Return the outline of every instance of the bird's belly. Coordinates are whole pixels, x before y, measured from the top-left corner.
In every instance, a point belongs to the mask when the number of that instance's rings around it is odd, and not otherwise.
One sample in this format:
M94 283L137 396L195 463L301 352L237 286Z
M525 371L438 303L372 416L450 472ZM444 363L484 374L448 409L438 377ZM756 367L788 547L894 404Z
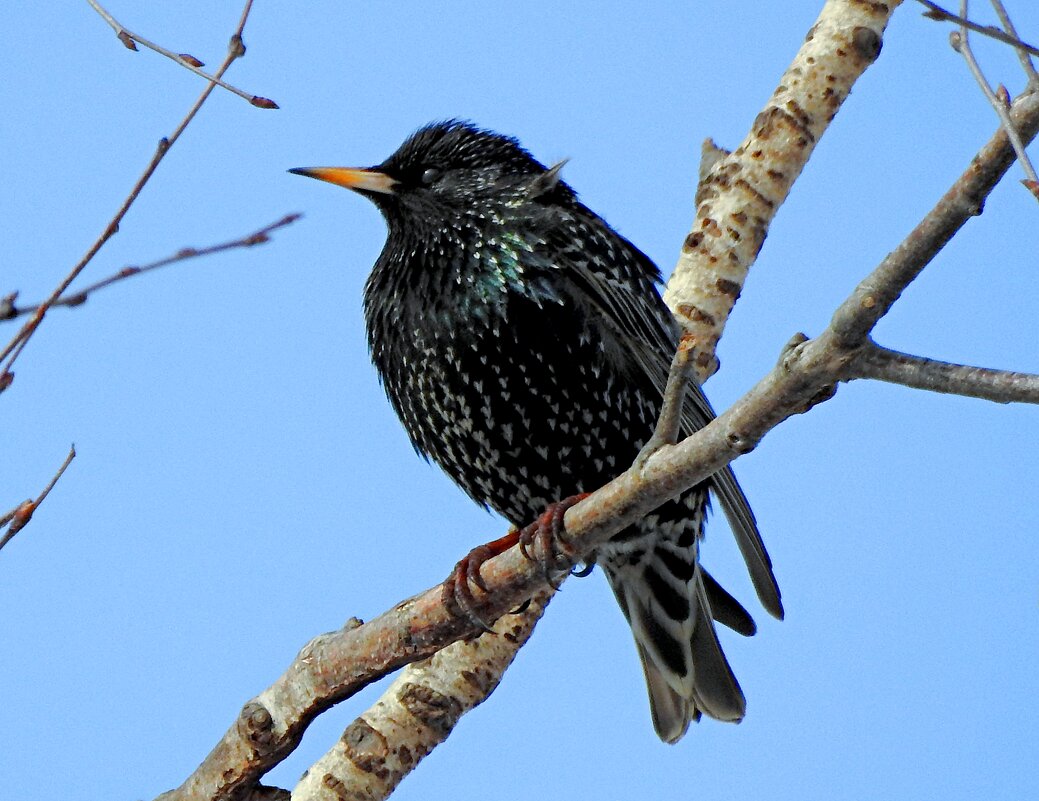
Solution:
M634 384L630 376L613 370L592 342L553 343L556 347L532 350L509 337L484 337L468 332L472 336L418 343L410 363L414 369L385 376L387 389L413 441L474 499L491 507L517 525L528 522L549 503L575 493L595 489L627 468L652 430L659 401L655 389Z

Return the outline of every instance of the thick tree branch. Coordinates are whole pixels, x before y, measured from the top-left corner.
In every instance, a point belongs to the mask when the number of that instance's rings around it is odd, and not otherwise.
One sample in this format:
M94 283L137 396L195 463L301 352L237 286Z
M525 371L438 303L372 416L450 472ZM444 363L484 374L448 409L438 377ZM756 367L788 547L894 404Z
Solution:
M461 716L488 698L522 646L527 642L553 593L549 590L537 593L522 613L503 615L494 626L494 634L453 643L427 659L407 666L379 700L348 727L339 742L310 768L291 795L295 801L340 801L345 795L354 801L376 801L387 797L407 774L453 731Z
M850 370L859 377L874 379L929 391L973 397L1001 403L1017 402L1039 404L1039 375L956 364L893 351L871 343L859 352Z
M758 115L750 133L736 150L715 162L698 189L696 217L663 298L697 343L696 372L701 383L717 369L715 350L722 331L767 234L770 223L856 80L879 55L884 30L899 1L865 3L849 0L828 0L765 109Z
M733 406L701 430L675 445L663 447L647 459L641 470L630 469L565 513L568 541L578 561L610 537L681 492L712 475L740 455L753 449L767 432L786 419L832 396L836 383L856 376L852 368L873 326L959 227L980 210L985 198L1013 162L1013 150L1001 129L973 160L969 168L899 247L887 257L839 308L827 330L815 341L797 336L785 350L779 364ZM165 801L225 798L246 790L293 749L315 715L400 666L430 656L452 642L480 635L479 628L447 607L440 584L400 604L367 624L352 626L314 639L273 685L248 704L205 761L181 787L160 797ZM489 592L477 592L474 611L483 619L495 620L514 609L533 593L549 589L541 566L524 558L516 547L484 563L481 573ZM1023 138L1030 141L1039 129L1039 93L1019 98L1011 113Z

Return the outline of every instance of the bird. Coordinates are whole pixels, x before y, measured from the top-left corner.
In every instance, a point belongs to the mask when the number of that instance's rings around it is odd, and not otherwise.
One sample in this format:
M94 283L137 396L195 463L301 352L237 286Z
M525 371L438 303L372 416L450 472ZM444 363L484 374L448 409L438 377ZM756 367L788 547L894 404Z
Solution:
M658 291L662 276L653 261L582 202L560 174L564 162L546 167L514 138L452 118L420 127L391 155L375 167L300 167L289 171L348 188L372 201L385 219L388 238L364 285L363 303L370 354L387 396L417 453L436 464L474 500L521 527L558 500L597 489L630 466L653 434L680 328ZM588 561L600 565L630 627L645 676L654 728L663 742L676 743L701 716L738 723L744 717L747 700L719 644L715 620L747 637L757 631L752 615L705 570L698 558L712 492L721 503L764 609L780 620L784 614L778 584L747 499L729 468L725 468L600 545ZM715 415L700 387L691 381L682 410L682 431L687 434L704 427Z

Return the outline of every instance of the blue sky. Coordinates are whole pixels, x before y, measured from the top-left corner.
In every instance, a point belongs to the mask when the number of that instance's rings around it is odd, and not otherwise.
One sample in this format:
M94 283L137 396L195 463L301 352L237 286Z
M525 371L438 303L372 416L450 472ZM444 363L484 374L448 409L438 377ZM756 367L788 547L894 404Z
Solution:
M670 272L691 218L699 143L708 135L730 148L739 142L811 25L820 4L645 3L462 3L452 4L258 3L244 35L249 53L227 76L236 85L278 101L281 111L262 111L219 91L180 141L85 278L247 233L294 210L306 216L265 246L188 263L104 291L76 310L55 310L18 363L16 383L0 399L0 507L36 494L75 441L80 455L35 519L0 555L0 781L11 798L150 798L184 780L248 700L275 679L307 640L355 615L366 619L443 578L459 556L505 529L413 453L368 363L360 308L362 283L385 238L380 215L362 198L285 173L292 166L378 163L421 123L456 115L517 136L544 162L570 157L565 176L586 201ZM841 387L834 400L782 425L735 465L772 553L788 613L782 624L758 613L759 635L724 642L749 701L741 726L703 721L675 748L656 741L630 636L601 576L568 583L497 692L401 786L396 797L743 798L798 799L871 798L1020 799L1034 791L1039 688L1039 588L1036 411L861 382ZM879 61L856 87L774 224L719 349L723 368L705 389L723 409L770 367L793 332L819 333L839 301L918 221L992 133L995 118L939 27L910 2L896 14ZM17 288L26 302L45 296L96 237L151 156L201 89L201 80L151 52L127 52L85 2L9 8L3 50L0 294ZM949 360L1037 372L1037 210L1014 172L877 328L882 345ZM108 8L132 30L217 65L241 8L233 2L118 3ZM268 781L287 787L378 694L381 684L325 715ZM712 524L703 554L712 571L757 611L723 521ZM1025 82L1010 52L974 39L990 77L1018 93ZM1009 2L1024 37L1039 40L1039 6Z

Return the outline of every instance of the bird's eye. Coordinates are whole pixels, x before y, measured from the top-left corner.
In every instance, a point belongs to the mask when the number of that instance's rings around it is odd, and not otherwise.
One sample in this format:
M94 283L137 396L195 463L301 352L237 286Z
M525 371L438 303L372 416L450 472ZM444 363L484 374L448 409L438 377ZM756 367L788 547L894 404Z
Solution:
M441 171L435 168L426 168L421 175L421 180L422 184L428 186L435 182L441 176Z

